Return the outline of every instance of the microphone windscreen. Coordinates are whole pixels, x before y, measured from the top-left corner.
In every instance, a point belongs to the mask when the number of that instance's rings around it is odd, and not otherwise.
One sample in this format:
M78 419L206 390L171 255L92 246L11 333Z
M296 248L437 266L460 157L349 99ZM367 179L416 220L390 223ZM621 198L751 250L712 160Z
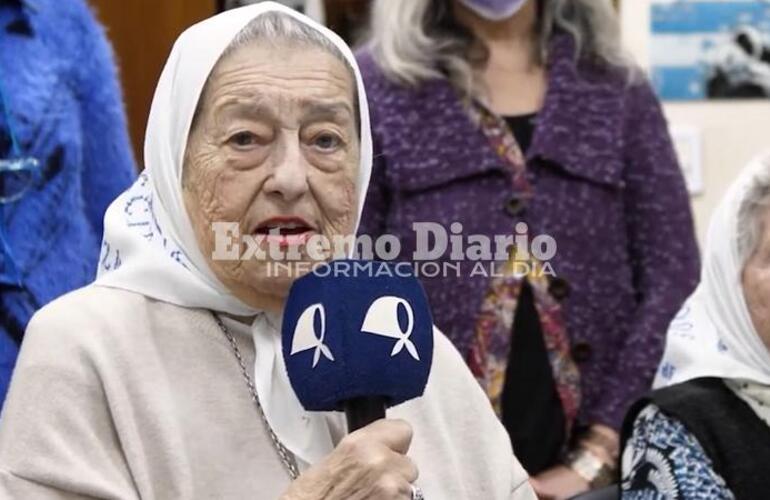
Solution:
M430 372L433 353L433 321L424 289L405 264L352 260L337 260L319 267L294 282L285 305L282 327L283 355L291 384L303 407L309 411L342 411L344 401L360 397L383 397L389 407L422 395Z

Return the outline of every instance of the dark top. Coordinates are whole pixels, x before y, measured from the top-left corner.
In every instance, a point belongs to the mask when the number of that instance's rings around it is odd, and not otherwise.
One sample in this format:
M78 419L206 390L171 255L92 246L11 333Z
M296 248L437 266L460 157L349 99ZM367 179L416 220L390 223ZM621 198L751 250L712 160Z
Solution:
M569 284L570 292L561 304L571 343L580 354L581 424L603 423L618 429L629 404L648 391L663 351L666 327L697 282L700 268L687 191L659 104L648 82L642 78L629 82L625 72L576 59L574 39L561 32L552 38L548 52L548 91L538 117L537 131L525 156L536 191L521 213L511 214L511 172L472 119L453 85L445 79L427 80L414 87L389 80L367 48L357 54L370 105L375 152L372 174L359 233L371 236L394 235L401 243L400 260L411 261L417 246L414 222L433 222L448 229L454 222L462 223L464 235L505 236L518 221L527 222L532 234L553 236L559 249L550 263L557 275ZM466 358L474 342L479 310L489 288L490 275L469 274L475 263L463 262L462 272L421 277L433 309L435 322ZM441 266L452 261L448 252L435 260Z
M513 336L501 401L503 424L508 432L517 457L527 471L533 476L557 464L566 438L565 416L556 388L531 287L526 281L521 292L512 328Z
M530 113L521 115L509 116L503 117L514 136L521 150L525 155L529 149L535 132L537 117L537 113Z
M502 411L502 421L511 438L511 442L521 463L530 474L536 474L556 464L565 439L565 416L556 388L531 287L528 283L524 283L519 299L512 328L512 340L501 401ZM504 117L523 153L528 150L535 132L537 113Z
M770 476L767 471L770 460L770 428L756 414L752 409L717 378L702 378L658 390L636 403L632 408L623 427L623 443L630 438L637 415L650 404L654 404L664 413L681 421L701 445L713 464L713 468L725 481L738 500L766 500L770 491Z

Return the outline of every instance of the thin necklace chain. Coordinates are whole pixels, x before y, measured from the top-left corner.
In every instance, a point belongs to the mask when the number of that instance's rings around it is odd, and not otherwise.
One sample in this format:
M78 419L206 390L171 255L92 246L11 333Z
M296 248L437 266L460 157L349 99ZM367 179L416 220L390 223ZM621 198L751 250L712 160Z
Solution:
M213 314L215 320L221 330L229 342L240 367L244 379L252 399L254 403L277 452L291 479L294 480L299 476L299 473L296 459L292 452L285 447L273 430L267 419L254 384L246 366L236 340L232 334L222 321L218 315Z

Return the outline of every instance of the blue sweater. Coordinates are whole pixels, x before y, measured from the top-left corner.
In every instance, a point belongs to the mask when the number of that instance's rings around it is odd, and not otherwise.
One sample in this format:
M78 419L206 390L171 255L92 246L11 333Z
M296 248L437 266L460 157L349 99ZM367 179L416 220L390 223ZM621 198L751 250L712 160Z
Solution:
M102 28L98 25L84 0L0 0L0 77L22 151L40 161L39 177L23 198L16 202L0 206L3 228L22 281L22 287L0 285L0 407L5 397L21 337L33 312L58 296L93 281L96 269L103 230L103 215L110 202L130 184L135 174L134 161L127 133L125 116L112 53ZM6 119L0 118L0 158L7 158L10 152ZM8 259L0 257L0 273L8 268Z

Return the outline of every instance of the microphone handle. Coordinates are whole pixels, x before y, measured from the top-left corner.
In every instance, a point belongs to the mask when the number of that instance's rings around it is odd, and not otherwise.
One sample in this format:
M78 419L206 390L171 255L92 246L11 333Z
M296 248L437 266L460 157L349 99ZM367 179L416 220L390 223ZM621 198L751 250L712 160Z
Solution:
M378 396L373 397L360 397L351 399L344 402L344 408L347 420L348 432L351 433L376 421L385 418L386 414L386 398Z

